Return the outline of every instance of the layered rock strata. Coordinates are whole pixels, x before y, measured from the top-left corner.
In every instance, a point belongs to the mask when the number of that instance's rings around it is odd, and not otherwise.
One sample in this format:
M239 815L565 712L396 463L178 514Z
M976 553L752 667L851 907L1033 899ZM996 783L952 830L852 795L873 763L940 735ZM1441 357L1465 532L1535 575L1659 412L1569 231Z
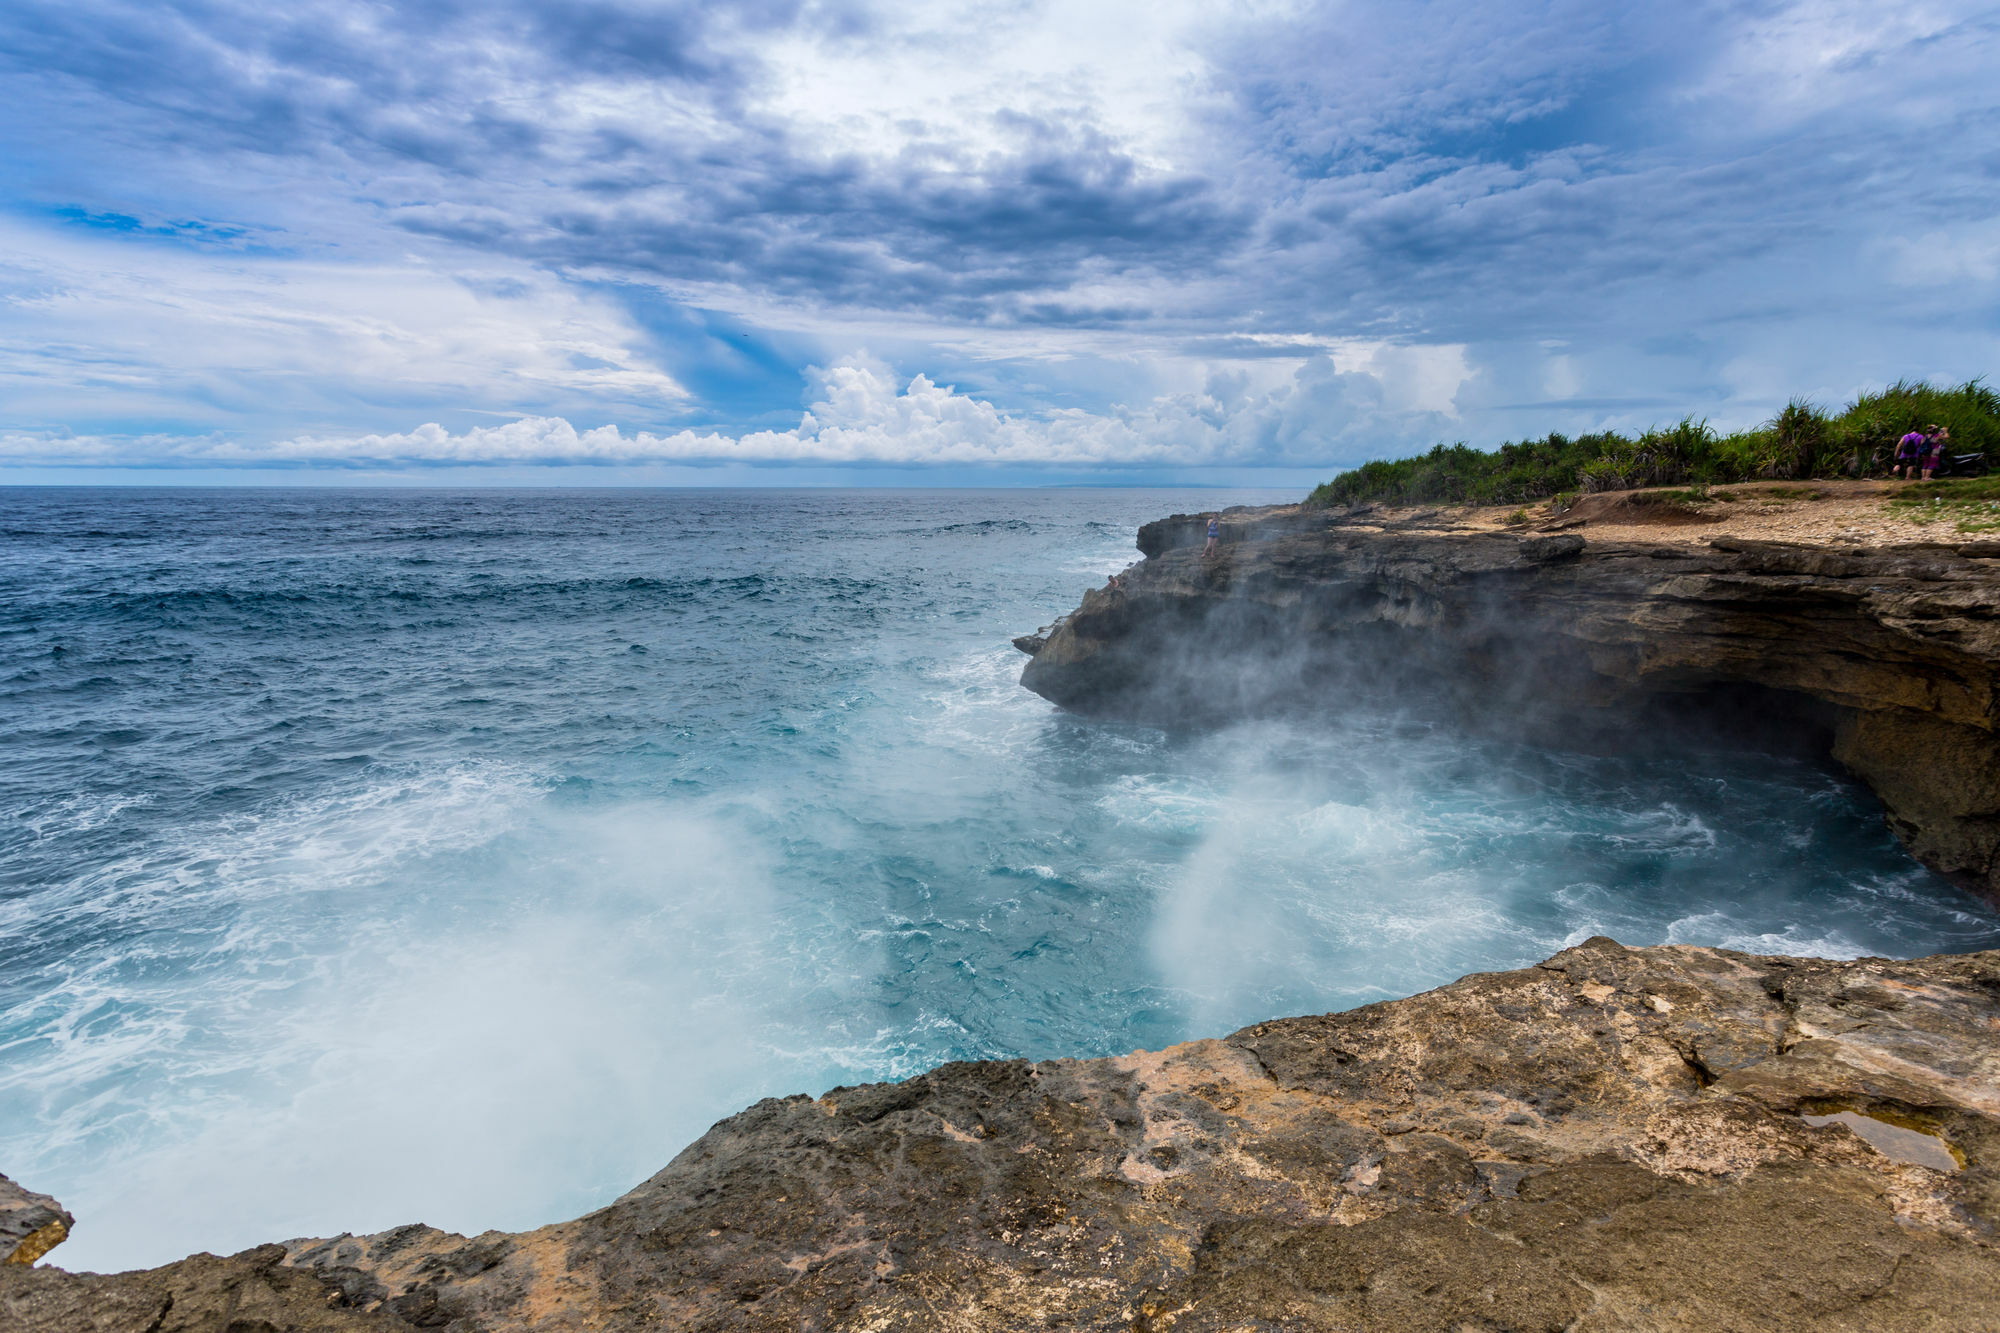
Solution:
M1594 540L1579 532L1525 534L1457 529L1447 515L1319 514L1296 507L1231 514L1219 555L1202 556L1202 520L1184 515L1140 529L1142 561L1023 647L1033 651L1022 683L1068 708L1163 718L1254 709L1281 700L1337 705L1374 691L1486 721L1506 719L1578 742L1707 719L1740 734L1763 723L1766 740L1821 737L1829 752L1877 793L1897 834L1923 862L2000 903L2000 542L1837 549L1717 536L1711 541Z
M1261 1023L1228 1037L1108 1060L951 1064L907 1082L765 1101L719 1124L660 1173L598 1213L524 1234L450 1235L422 1226L195 1258L147 1272L102 1277L0 1265L0 1326L23 1333L273 1333L277 1330L970 1330L974 1329L1231 1330L1909 1330L2000 1328L2000 952L1899 962L1774 958L1687 947L1633 950L1597 938L1540 964L1345 1013Z

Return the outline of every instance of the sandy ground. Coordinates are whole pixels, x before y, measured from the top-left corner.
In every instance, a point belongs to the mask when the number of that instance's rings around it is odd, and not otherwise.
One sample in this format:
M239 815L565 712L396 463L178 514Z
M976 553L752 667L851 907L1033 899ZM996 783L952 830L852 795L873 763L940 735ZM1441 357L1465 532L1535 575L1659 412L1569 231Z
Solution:
M1439 526L1472 531L1502 529L1530 534L1572 530L1597 541L1701 545L1723 535L1750 539L1870 547L1991 540L1994 534L1961 534L1952 518L1922 525L1890 509L1886 502L1910 483L1889 480L1766 482L1714 487L1711 494L1721 498L1690 513L1678 506L1633 503L1648 492L1621 492L1583 497L1570 512L1551 517L1545 504L1528 506L1529 524L1509 524L1518 506L1434 510ZM1426 510L1382 511L1385 521L1418 519Z

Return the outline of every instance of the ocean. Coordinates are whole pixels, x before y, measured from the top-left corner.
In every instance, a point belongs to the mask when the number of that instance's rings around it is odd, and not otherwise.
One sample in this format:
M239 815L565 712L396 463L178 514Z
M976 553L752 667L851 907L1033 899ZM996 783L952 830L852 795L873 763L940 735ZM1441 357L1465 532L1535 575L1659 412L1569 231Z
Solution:
M1290 496L1164 490L461 491L0 489L0 1171L62 1199L80 1220L55 1262L104 1271L263 1242L421 1221L462 1232L529 1227L596 1208L658 1169L712 1122L759 1098L910 1075L948 1059L1104 1055L1407 994L1477 971L1520 966L1592 935L1841 957L2000 947L2000 916L1904 855L1865 789L1814 763L1733 754L1610 759L1477 739L1332 700L1315 716L1186 731L1068 716L1020 687L1012 636L1045 624L1134 558L1135 526L1163 514Z

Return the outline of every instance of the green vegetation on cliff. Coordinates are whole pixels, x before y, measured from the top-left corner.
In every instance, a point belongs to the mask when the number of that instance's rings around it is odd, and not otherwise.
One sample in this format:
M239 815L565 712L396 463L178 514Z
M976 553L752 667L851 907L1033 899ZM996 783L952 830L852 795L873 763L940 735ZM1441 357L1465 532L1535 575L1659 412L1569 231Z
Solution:
M1871 475L1888 470L1900 436L1936 423L1949 427L1953 452L1983 451L2000 458L2000 394L1977 379L1950 388L1903 380L1878 393L1864 393L1836 416L1800 399L1758 428L1722 436L1690 415L1672 426L1652 429L1634 438L1613 431L1570 437L1555 432L1542 439L1507 443L1492 451L1442 444L1417 457L1369 462L1316 487L1306 503L1319 507L1370 500L1395 503L1518 504L1572 492L1598 492L1652 486Z

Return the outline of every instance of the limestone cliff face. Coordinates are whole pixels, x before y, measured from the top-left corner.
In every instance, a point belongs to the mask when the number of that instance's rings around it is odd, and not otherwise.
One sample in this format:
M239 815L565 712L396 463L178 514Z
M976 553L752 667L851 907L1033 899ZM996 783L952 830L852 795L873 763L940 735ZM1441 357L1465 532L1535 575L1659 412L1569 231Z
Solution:
M1237 517L1218 556L1202 557L1199 520L1179 517L1141 529L1143 560L1113 588L1096 590L1034 646L1022 683L1066 707L1161 717L1262 706L1279 697L1337 702L1354 694L1388 689L1482 718L1514 718L1580 737L1630 727L1642 708L1667 721L1734 707L1743 723L1777 719L1794 728L1824 728L1833 755L1879 794L1896 831L1923 862L2000 901L2000 669L2000 543L1841 550L1719 537L1705 544L1589 541L1575 532L1529 537L1286 510Z
M1894 962L1773 958L1686 947L1631 950L1599 938L1522 971L1472 976L1435 992L1343 1013L1262 1023L1227 1037L1107 1060L952 1064L907 1082L765 1101L719 1124L649 1181L595 1214L528 1233L459 1237L423 1227L292 1243L109 1277L0 1264L0 1326L23 1333L281 1333L285 1330L973 1330L1548 1330L1970 1330L2000 1325L2000 953Z

